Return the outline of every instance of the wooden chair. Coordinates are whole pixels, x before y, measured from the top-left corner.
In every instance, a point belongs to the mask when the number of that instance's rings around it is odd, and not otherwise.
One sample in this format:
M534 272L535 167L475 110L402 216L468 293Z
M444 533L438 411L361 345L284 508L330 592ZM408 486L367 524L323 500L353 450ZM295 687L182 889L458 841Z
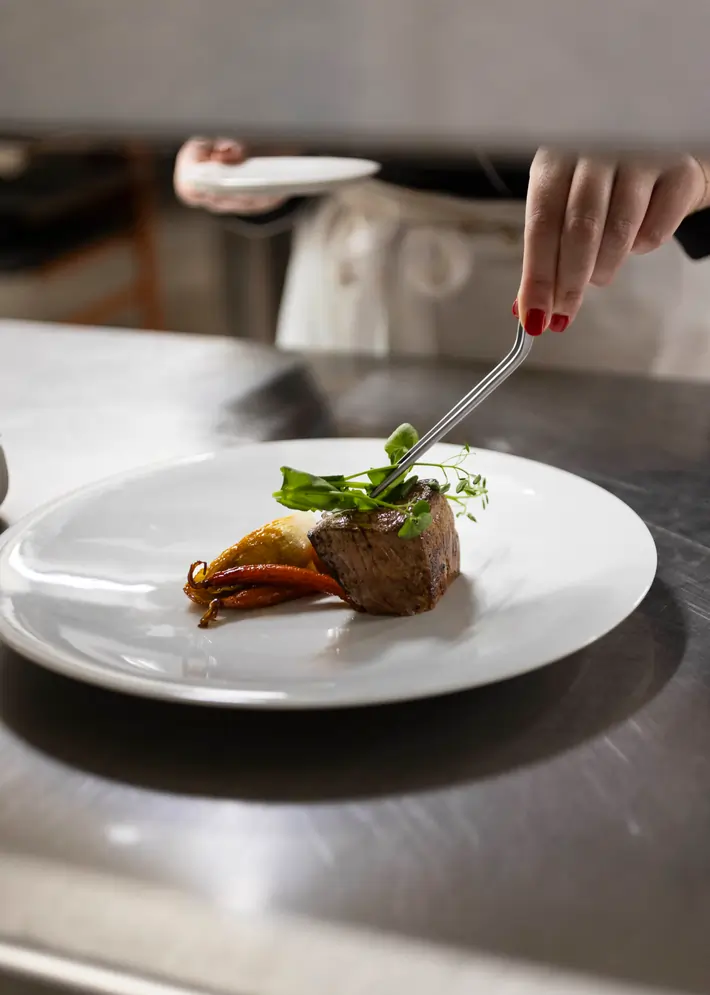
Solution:
M0 272L32 274L43 282L66 278L69 272L119 250L129 249L133 266L128 282L58 318L76 324L105 324L131 309L138 313L142 327L160 330L165 328L156 240L155 183L150 152L137 145L108 152L55 143L34 146L30 170L0 183Z

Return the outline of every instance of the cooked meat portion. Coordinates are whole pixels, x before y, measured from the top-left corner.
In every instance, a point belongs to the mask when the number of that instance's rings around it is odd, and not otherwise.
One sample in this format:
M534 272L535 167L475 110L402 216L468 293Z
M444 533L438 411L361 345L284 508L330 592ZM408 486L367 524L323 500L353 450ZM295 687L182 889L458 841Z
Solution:
M410 615L433 609L460 571L460 549L454 516L447 498L422 481L408 499L429 501L433 518L432 525L418 538L404 539L397 535L403 521L403 515L390 509L366 513L342 513L325 516L309 533L310 540L320 558L344 588L357 610L378 615Z

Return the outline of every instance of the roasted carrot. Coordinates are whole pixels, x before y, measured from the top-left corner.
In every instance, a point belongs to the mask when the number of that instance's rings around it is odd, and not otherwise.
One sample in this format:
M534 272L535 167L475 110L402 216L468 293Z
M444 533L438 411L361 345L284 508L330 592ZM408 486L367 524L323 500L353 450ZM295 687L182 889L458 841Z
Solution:
M290 600L301 598L307 596L311 593L301 588L284 588L264 586L260 587L246 588L234 594L221 598L221 605L226 608L233 608L246 610L267 607Z
M215 620L220 608L239 609L244 610L264 608L306 596L310 593L302 588L282 588L270 586L245 588L233 594L222 597L213 598L209 605L209 607L200 620L199 627L206 628L210 622Z
M207 580L194 580L191 575L188 580L189 584L198 590L209 591L235 589L244 586L264 585L280 587L295 587L309 591L332 594L345 600L346 596L342 587L333 577L302 568L287 565L257 564L233 567L216 573Z
M205 572L206 564L202 561L198 561L192 564L188 572L187 581L183 589L188 598L198 605L208 606L217 597L234 593L239 588L234 585L223 587L211 586L205 578Z

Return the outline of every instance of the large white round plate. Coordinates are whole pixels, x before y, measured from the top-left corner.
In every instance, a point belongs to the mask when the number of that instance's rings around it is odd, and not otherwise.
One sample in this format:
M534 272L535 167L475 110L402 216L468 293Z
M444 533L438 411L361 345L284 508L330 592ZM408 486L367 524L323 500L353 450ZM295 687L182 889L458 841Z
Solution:
M229 165L215 162L195 163L190 166L190 174L184 178L190 185L203 192L220 195L269 195L277 197L315 195L367 178L377 173L380 167L376 162L364 159L315 156L253 157L238 165Z
M21 654L69 676L138 695L209 704L275 708L351 706L405 700L451 692L509 678L567 656L599 638L623 620L643 600L656 571L656 549L646 526L624 503L595 485L560 470L508 455L481 451L468 457L472 466L488 478L490 505L476 524L461 520L462 573L433 612L410 618L361 617L336 600L297 602L254 613L236 614L208 630L197 629L198 611L183 597L182 586L190 562L210 558L252 529L284 512L270 496L280 483L279 466L286 464L319 473L353 473L382 463L382 443L369 440L330 440L275 443L236 448L119 477L68 496L37 512L5 534L0 552L0 636ZM457 451L446 445L432 451L439 460Z
M1 505L7 494L8 486L9 485L8 470L6 461L2 446L0 444L0 503Z

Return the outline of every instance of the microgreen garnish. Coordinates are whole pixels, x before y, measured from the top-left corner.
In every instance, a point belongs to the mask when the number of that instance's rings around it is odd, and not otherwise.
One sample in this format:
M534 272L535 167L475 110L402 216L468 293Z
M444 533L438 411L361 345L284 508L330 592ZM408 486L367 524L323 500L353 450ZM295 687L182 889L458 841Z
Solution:
M418 433L414 427L408 423L404 423L395 430L388 439L385 444L385 453L389 458L392 466L396 465L417 443L419 439Z
M432 523L431 507L427 500L407 501L421 478L415 474L405 474L397 480L380 496L373 498L371 493L385 478L402 458L418 442L418 433L410 424L403 424L386 440L385 451L390 464L346 476L342 475L318 476L289 467L281 467L283 477L281 487L273 496L281 504L290 509L304 511L347 512L351 511L368 512L379 509L395 510L405 516L398 535L403 538L414 538L422 534ZM481 498L483 510L488 504L487 481L478 474L472 474L462 466L471 451L466 445L459 453L441 463L421 462L414 467L437 469L444 473L444 483L427 479L428 484L457 506L457 517L465 516L475 523L475 517L468 511L467 502L475 498Z

